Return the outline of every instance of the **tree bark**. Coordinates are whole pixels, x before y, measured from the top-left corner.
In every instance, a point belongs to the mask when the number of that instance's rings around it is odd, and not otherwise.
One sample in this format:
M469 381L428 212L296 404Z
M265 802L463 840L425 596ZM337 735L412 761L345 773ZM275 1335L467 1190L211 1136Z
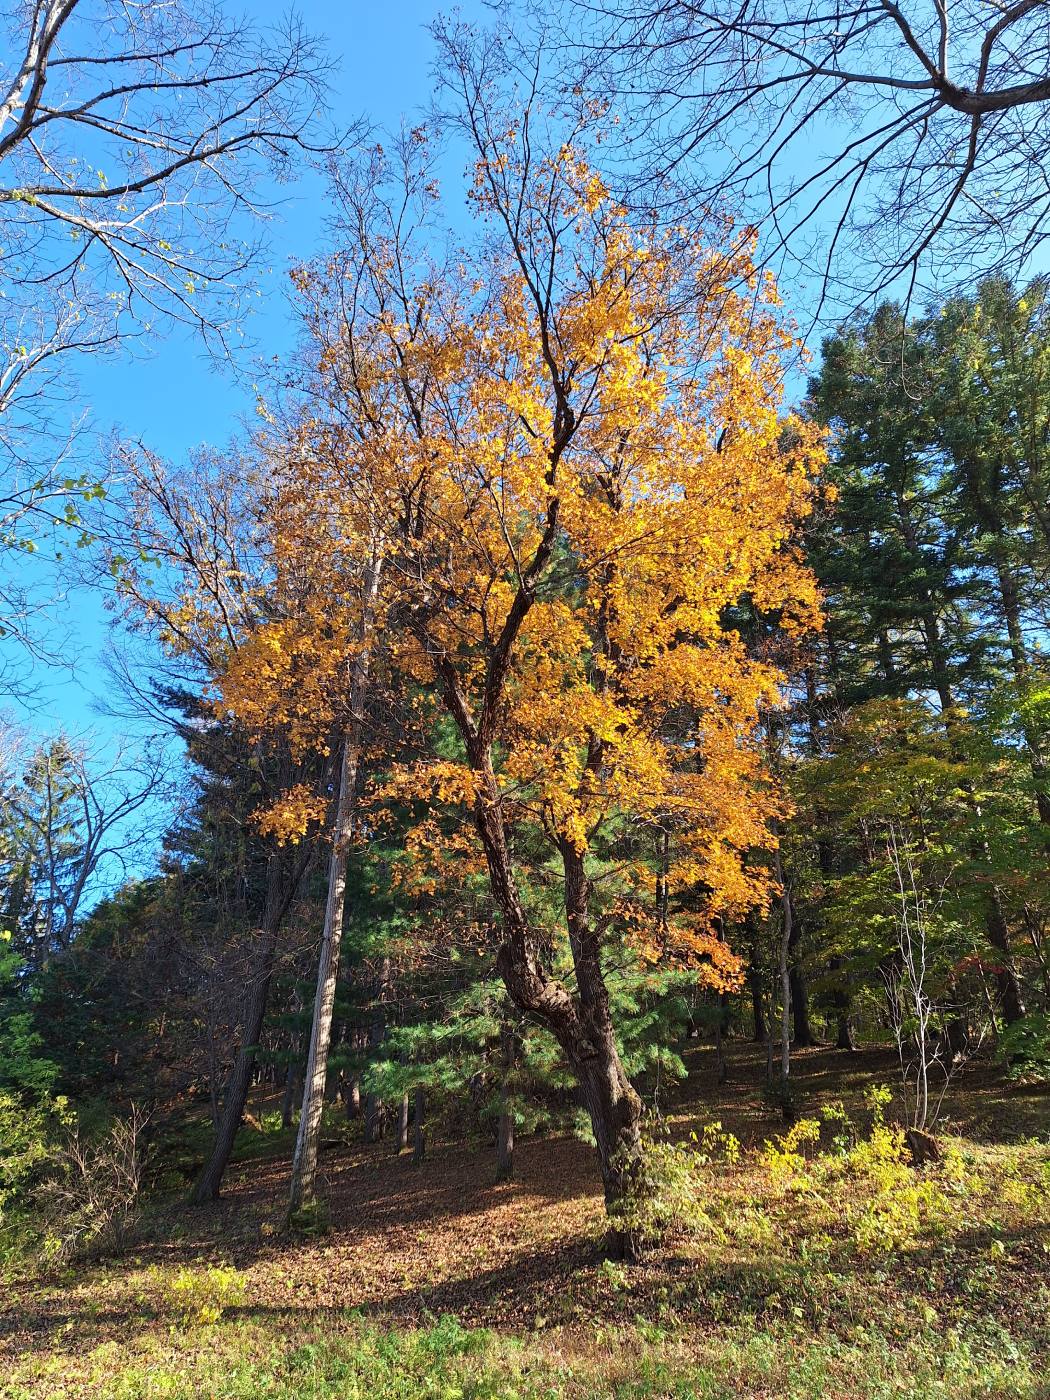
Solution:
M809 1016L808 991L799 951L802 938L802 926L791 904L791 932L788 949L789 965L790 995L794 1044L796 1048L807 1048L815 1044Z
M385 1038L386 1022L384 1002L387 992L390 975L390 957L384 957L381 962L380 971L376 986L375 1004L368 1037L368 1045L373 1050L377 1050ZM369 1092L365 1097L364 1120L364 1142L371 1145L381 1140L384 1130L384 1103L374 1092Z
M727 994L723 991L718 994L717 1012L715 1022L715 1037L717 1080L719 1085L724 1085L728 1079L729 1071L728 1061L725 1052L724 1039L729 1015Z
M568 841L561 842L565 906L578 995L544 972L539 955L539 938L526 917L515 882L498 789L489 753L475 748L471 764L480 781L473 814L485 852L493 896L501 912L504 936L497 955L497 966L512 1001L524 1013L543 1023L556 1038L578 1083L583 1106L590 1115L598 1156L607 1208L614 1219L606 1241L610 1257L633 1259L639 1255L638 1241L615 1221L616 1209L628 1191L640 1161L641 1101L624 1069L616 1047L600 956L601 938L588 917L589 887L582 854Z
M358 744L353 734L348 733L344 741L329 869L327 901L318 964L318 973L298 1133L293 1159L289 1213L293 1214L312 1203L314 1199L321 1119L324 1104L332 1021L335 999L344 911L347 863L353 831L354 800L358 763Z
M268 858L263 912L258 931L257 959L246 995L242 1023L242 1036L226 1088L211 1154L193 1189L191 1201L198 1205L218 1199L223 1178L243 1116L266 1011L279 927L294 897L309 860L309 850L305 845L291 869L286 871L282 853L274 851Z
M344 1085L343 1094L347 1117L348 1121L354 1121L361 1117L362 1110L360 1080L355 1074L348 1079Z
M752 1001L753 1021L752 1043L765 1044L767 1040L767 1031L765 1022L764 1001L761 976L757 963L757 950L753 945L748 970L748 982Z
M426 1151L425 1116L425 1089L421 1086L417 1086L414 1091L413 1100L413 1148L412 1159L413 1165L418 1165L424 1160Z
M352 662L350 697L350 720L343 742L328 878L328 889L318 968L317 985L304 1084L304 1095L292 1168L289 1212L291 1216L314 1202L318 1153L344 916L347 866L354 825L355 802L364 708L368 686L375 615L381 570L380 555L374 554L366 574L359 635L360 647Z
M510 1077L513 1071L517 1055L516 1037L512 1029L504 1029L502 1036L503 1046L504 1072L500 1095L500 1112L497 1131L497 1181L509 1180L513 1175L514 1137L515 1124L510 1099Z
M988 894L985 912L985 925L990 943L1003 958L995 973L996 983L1004 1020L1009 1025L1021 1019L1025 1014L1025 1007L1020 985L1013 963L1008 929L998 890L992 889Z
M781 854L778 848L776 855L776 873L781 886L782 928L779 956L779 966L781 1001L781 1063L780 1067L783 1114L786 1121L792 1117L790 1098L791 996L791 982L789 964L789 951L793 927L792 903L785 876Z
M282 1127L285 1131L292 1126L294 1105L299 1077L299 1066L297 1061L294 1057L289 1063L287 1069L284 1095L282 1102Z
M398 1132L398 1154L403 1153L408 1149L409 1143L409 1095L406 1089L402 1096L399 1109Z

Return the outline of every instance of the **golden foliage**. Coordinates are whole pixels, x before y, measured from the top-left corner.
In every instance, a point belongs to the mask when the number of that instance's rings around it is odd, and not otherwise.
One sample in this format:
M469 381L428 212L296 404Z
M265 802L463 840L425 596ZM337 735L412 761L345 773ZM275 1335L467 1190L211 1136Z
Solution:
M380 618L385 668L406 689L440 696L458 725L460 754L394 767L375 800L422 804L427 813L408 840L423 866L480 851L470 824L436 818L457 808L469 819L487 803L602 862L616 832L667 831L666 889L706 892L702 913L634 926L641 951L709 964L720 986L736 985L741 970L715 934L715 918L736 915L768 897L769 872L747 854L774 843L770 827L784 807L766 773L756 728L762 709L777 702L780 673L745 630L750 617L796 636L819 625L819 598L795 539L809 509L825 447L813 427L781 409L784 358L796 350L773 283L752 266L753 238L722 230L724 246L712 247L693 231L638 224L614 200L582 149L567 145L546 160L531 159L512 130L479 159L471 196L477 211L501 235L480 239L449 272L401 242L393 221L323 268L301 269L296 278L319 350L311 387L316 408L300 425L268 506L277 612L238 649L221 680L220 709L251 727L286 726L294 749L325 746L345 718L348 667L359 632L362 560L384 559ZM653 863L641 853L622 859L614 885L622 904L652 905ZM288 840L314 812L291 802L259 820ZM509 188L524 191L513 220L505 218ZM346 311L347 284L355 287L352 319Z

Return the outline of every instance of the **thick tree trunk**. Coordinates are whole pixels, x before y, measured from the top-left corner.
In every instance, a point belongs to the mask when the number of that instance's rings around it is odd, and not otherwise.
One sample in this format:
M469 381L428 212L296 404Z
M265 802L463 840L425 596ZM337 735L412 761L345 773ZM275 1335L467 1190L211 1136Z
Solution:
M840 1010L837 1017L836 1048L848 1052L855 1052L856 1046L851 1017L848 1010L844 1011Z
M501 912L504 938L497 955L497 966L512 1001L523 1012L544 1024L557 1040L579 1085L582 1102L589 1114L596 1143L607 1207L613 1219L606 1247L613 1257L637 1258L639 1242L615 1220L617 1207L627 1192L639 1164L641 1101L623 1068L616 1046L600 958L601 940L588 918L588 885L582 855L568 842L561 843L568 931L578 994L574 997L563 984L547 975L540 962L540 940L526 917L514 879L498 789L487 749L471 753L472 766L480 781L473 815L485 850L493 896Z
M851 997L845 978L845 959L838 954L830 959L829 968L832 973L837 974L837 981L831 996L836 1014L836 1049L853 1052L856 1048L854 1038L851 1014Z
M590 888L582 855L569 840L562 840L561 847L568 931L579 995L579 1012L571 1019L552 1027L580 1084L581 1095L591 1121L597 1148L607 1209L613 1222L607 1238L607 1250L612 1258L638 1259L641 1247L631 1231L618 1220L619 1208L631 1191L640 1163L641 1148L640 1129L642 1103L623 1067L615 1042L607 990L600 960L601 941L589 917Z
M344 1084L343 1095L347 1119L350 1121L354 1121L361 1117L362 1107L360 1081L355 1074Z
M368 1146L380 1142L384 1134L384 1103L376 1094L369 1092L365 1097L363 1115L364 1123L363 1140Z
M317 984L304 1084L304 1095L292 1168L289 1214L293 1215L314 1201L319 1143L344 916L347 868L354 823L354 811L364 707L367 694L375 614L380 577L380 558L374 555L366 576L360 627L360 649L353 660L350 695L350 721L343 743L328 878L328 890L319 958Z
M1025 1007L1020 985L1013 963L1008 930L998 891L993 889L988 896L985 911L985 924L989 942L1003 958L996 971L996 983L1004 1020L1008 1026L1021 1019L1025 1014Z
M582 1061L569 1059L580 1085L581 1097L589 1115L596 1143L607 1211L613 1221L606 1237L606 1251L610 1258L635 1262L641 1255L641 1245L629 1228L618 1221L618 1210L630 1193L640 1164L641 1150L640 1125L642 1105L622 1066L611 1035L607 1042L598 1042L594 1056Z
M264 1020L280 923L293 899L309 859L309 852L304 848L290 870L286 869L282 855L275 851L268 859L263 913L259 928L256 961L246 995L242 1019L241 1040L225 1091L211 1155L195 1184L191 1199L195 1205L218 1199L222 1181L244 1113Z

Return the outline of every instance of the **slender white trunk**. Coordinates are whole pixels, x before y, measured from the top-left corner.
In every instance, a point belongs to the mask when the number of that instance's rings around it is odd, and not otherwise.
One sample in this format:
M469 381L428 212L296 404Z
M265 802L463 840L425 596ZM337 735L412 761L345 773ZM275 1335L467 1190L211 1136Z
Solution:
M304 1084L303 1100L292 1169L289 1213L293 1214L314 1200L321 1120L324 1100L345 905L347 865L354 826L354 804L360 754L363 710L367 693L381 562L378 552L372 561L366 577L362 611L359 650L352 663L349 724L344 738L329 866L327 899L319 959L317 985Z

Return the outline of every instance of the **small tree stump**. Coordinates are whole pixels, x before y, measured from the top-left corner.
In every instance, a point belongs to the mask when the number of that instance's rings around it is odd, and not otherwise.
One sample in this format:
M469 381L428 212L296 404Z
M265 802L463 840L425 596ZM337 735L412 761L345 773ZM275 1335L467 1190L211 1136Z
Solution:
M929 1133L923 1130L915 1128L910 1128L905 1131L905 1139L911 1153L913 1165L917 1167L931 1161L937 1161L940 1157L940 1150L936 1139Z

